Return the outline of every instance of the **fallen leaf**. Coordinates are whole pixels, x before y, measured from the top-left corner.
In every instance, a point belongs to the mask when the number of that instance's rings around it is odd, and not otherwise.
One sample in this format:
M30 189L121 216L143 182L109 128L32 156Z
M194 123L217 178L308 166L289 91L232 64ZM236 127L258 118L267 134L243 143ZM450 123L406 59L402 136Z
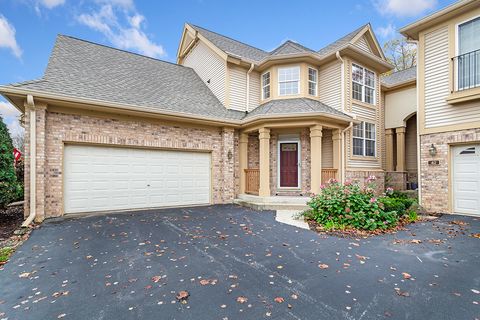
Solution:
M277 297L273 300L278 303L283 303L284 302L284 298L280 297Z
M56 317L59 319L63 318L67 315L64 313L60 314Z
M471 289L472 292L476 294L480 294L480 291L475 289Z
M326 269L330 267L326 264L322 263L323 264L319 264L318 267L321 269Z
M394 290L396 291L397 295L405 297L409 297L410 295L409 293L405 291L402 291L399 289Z
M480 238L480 233L477 233L475 234L470 235L475 238Z
M292 293L291 298L295 300L299 298L298 297L296 294L293 294Z
M402 275L404 279L410 279L412 277L409 273L403 272Z
M236 300L237 302L242 304L248 301L248 300L247 298L243 296L238 296Z
M22 273L18 276L21 278L25 278L29 277L30 273L26 272L24 273Z
M182 290L177 293L176 298L177 300L182 301L186 300L190 295L188 291Z
M154 276L150 279L155 283L156 283L160 281L161 280L161 276L156 275L158 276Z
M422 241L418 239L414 239L410 240L410 243L417 244L418 244L422 243Z

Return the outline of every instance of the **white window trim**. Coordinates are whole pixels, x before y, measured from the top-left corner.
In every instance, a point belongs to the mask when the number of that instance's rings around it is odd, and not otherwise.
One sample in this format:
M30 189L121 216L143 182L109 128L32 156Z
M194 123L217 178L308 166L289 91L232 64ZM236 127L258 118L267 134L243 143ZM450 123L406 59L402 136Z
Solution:
M317 96L318 94L318 71L317 69L312 67L308 67L307 72L307 82L308 84L313 83L315 84L315 94L311 95L309 91L308 93L309 95L313 96ZM316 73L316 81L311 81L309 76L310 72L310 70L314 70ZM310 91L309 84L307 90Z
M272 97L271 86L272 81L271 76L271 72L269 71L265 72L261 75L261 92L262 100L269 99ZM265 74L269 74L269 78L270 80L268 85L265 85L264 82L264 75L267 75ZM264 93L264 88L268 86L269 88L269 97L267 98L265 98Z
M480 18L480 15L476 15L478 16L471 17L465 20L460 22L455 25L455 57L459 57L459 38L460 40L459 33L459 29L460 25L467 23L478 18ZM458 85L458 60L455 60L455 63L454 70L456 70L456 74L453 75L454 83L454 91L458 91L459 90ZM467 88L461 88L464 89L469 89Z
M360 100L354 98L353 95L353 84L352 87L352 99L358 101L372 105L376 105L377 83L377 76L375 72L357 63L352 63L351 74L352 82L354 82L361 85L362 87L362 99ZM362 69L363 71L363 83L358 82L353 79L353 67L354 65ZM366 78L366 70L373 73L374 77L374 86L372 87L368 86L365 84ZM372 103L364 101L366 100L365 89L367 87L374 90L373 91L373 101Z
M278 158L277 165L277 188L282 190L287 189L300 189L302 184L301 183L301 170L302 172L301 163L301 143L299 138L291 138L284 140L280 138L277 143L277 160ZM285 143L296 143L297 145L297 149L298 157L297 155L298 163L298 172L297 187L281 187L280 179L280 155L281 151L280 146Z
M372 122L364 121L362 121L361 124L363 135L363 137L358 137L354 136L352 127L352 155L355 157L362 157L375 158L377 154L377 131L376 124ZM357 154L354 153L353 139L361 139L362 141L362 153L361 155ZM366 143L367 139L369 141L373 141L375 142L374 153L373 155L366 155ZM374 132L374 137L373 139L369 138L367 138L366 132L366 128L365 124L367 123L373 125L375 131Z
M299 95L301 92L301 70L300 66L286 66L284 67L280 67L277 69L277 73L278 91L278 96L288 96ZM293 81L286 81L280 82L280 70L283 69L294 69L292 68L297 68L299 72L299 76L297 81L298 83L298 91L297 93L287 94L281 94L280 91L280 84L282 83L295 82Z

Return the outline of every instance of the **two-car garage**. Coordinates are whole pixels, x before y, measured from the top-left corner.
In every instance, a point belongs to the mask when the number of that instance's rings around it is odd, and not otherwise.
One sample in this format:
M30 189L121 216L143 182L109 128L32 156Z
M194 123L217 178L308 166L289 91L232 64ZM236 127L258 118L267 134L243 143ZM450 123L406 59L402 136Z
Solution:
M64 152L64 210L66 214L71 213L136 209L172 206L180 206L209 204L211 200L211 152L198 152L132 148L108 147L88 145L65 145Z

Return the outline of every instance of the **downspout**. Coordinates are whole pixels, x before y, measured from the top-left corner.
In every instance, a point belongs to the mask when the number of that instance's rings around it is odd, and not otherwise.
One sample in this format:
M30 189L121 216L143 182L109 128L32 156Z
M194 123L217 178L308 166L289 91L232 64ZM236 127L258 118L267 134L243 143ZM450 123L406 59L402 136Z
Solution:
M353 122L350 122L349 126L342 130L341 133L341 182L344 183L345 181L345 132L353 127Z
M336 52L336 57L341 63L341 111L345 112L345 78L344 61L342 57L341 56L339 51Z
M247 73L246 84L247 88L246 89L246 111L249 112L250 110L250 74L252 71L254 67L254 65L252 62L251 65Z
M24 105L28 108L29 116L29 131L30 135L29 140L30 146L29 150L30 162L29 179L30 177L29 208L29 215L26 220L22 223L22 227L27 227L34 221L36 214L36 114L34 100L32 95L27 95L26 104Z
M341 182L344 183L345 181L345 132L353 127L353 122L350 122L349 126L341 131L341 173L340 178L341 176ZM339 51L336 52L336 57L341 63L341 111L345 112L345 64L343 59L341 56Z

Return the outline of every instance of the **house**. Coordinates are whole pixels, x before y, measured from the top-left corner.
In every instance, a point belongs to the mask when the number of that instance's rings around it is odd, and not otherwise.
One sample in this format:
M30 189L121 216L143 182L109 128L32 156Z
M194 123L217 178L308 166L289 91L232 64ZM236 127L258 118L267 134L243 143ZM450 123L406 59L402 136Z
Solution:
M480 29L480 0L463 0L455 3L439 11L401 29L401 33L418 44L418 67L417 90L419 149L419 168L420 202L428 211L473 214L478 214L480 206Z
M382 189L386 163L385 119L380 75L391 69L368 23L318 51L288 40L270 53L195 25L185 24L179 46L176 64L165 62L63 35L58 36L43 78L0 87L0 93L23 113L26 139L25 198L25 213L28 221L84 212L123 210L175 206L229 203L247 193L261 199L292 196L303 197L319 192L321 184L332 178L342 180L355 178L362 181L373 175L377 176Z

